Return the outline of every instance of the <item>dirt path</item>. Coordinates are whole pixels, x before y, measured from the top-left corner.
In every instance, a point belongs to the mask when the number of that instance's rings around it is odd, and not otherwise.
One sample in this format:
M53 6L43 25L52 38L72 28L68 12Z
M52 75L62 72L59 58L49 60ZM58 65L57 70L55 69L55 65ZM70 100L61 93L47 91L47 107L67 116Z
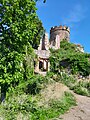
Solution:
M46 89L45 88L43 92L42 90L41 94L42 98L45 98L43 99L38 103L42 105L43 104L47 106L49 100L52 99L60 99L64 93L64 91L67 91L72 93L75 97L77 102L77 106L72 107L70 110L63 115L58 118L52 119L55 120L90 120L90 97L83 96L75 94L73 91L69 90L70 89L66 86L60 83L57 82L53 83L47 86Z
M43 90L41 92L42 100L41 98L38 104L40 105L44 105L44 106L48 105L49 101L53 99L57 99L55 100L61 99L64 94L65 91L69 91L69 88L63 84L57 82L53 82L55 83L50 84ZM48 93L48 94L47 95L47 93Z
M90 120L90 98L85 96L78 95L74 93L73 93L76 98L77 104L78 105L72 108L65 114L61 116L60 116L58 120L60 119L61 120L61 119L66 120Z

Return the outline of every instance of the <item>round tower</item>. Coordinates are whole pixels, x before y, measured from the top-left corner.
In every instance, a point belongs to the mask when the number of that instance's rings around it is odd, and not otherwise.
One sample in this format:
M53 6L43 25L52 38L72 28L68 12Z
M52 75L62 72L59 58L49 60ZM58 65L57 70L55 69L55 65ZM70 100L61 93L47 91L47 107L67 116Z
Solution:
M52 27L50 31L50 47L55 49L59 49L60 47L60 42L65 39L66 40L69 42L70 40L70 28L66 26L54 26L56 27Z

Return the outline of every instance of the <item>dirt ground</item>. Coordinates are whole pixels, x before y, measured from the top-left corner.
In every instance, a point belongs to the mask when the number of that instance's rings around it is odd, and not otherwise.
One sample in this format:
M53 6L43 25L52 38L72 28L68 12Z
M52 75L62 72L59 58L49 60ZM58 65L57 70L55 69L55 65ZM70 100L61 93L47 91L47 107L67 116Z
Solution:
M60 83L56 83L58 82L48 85L46 89L43 89L45 90L41 92L41 95L43 99L39 102L39 104L43 104L47 106L49 100L52 99L58 99L62 98L62 96L64 93L64 91L67 91L72 93L75 97L77 102L77 106L72 107L72 108L63 115L62 114L59 118L55 118L52 120L90 120L90 97L83 96L75 94L73 91L69 90L70 89L66 86Z
M61 116L60 116L58 120L62 120L60 119L65 120L90 120L90 98L85 96L78 95L72 92L76 98L77 104L77 106L75 106L72 108L65 114Z
M69 88L66 86L60 83L56 82L53 83L49 85L43 90L41 92L42 99L40 100L38 104L42 106L42 105L47 106L48 106L48 102L53 99L55 100L60 99L61 99L64 94L65 91L69 91Z

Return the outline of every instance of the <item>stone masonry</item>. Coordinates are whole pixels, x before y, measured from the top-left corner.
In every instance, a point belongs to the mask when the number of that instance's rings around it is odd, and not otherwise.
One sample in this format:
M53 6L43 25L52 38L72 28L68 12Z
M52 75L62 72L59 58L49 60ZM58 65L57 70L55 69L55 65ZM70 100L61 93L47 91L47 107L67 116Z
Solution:
M48 35L46 32L43 37L40 41L40 44L37 51L36 49L35 52L36 53L38 57L38 61L35 66L35 71L36 73L40 73L42 70L42 72L47 71L49 71L50 63L49 64L49 59L50 53L49 48L55 49L59 49L60 47L60 42L64 39L66 39L69 43L70 37L70 31L68 27L64 26L54 26L56 27L52 27L50 31L50 42L48 36Z
M48 35L46 32L43 37L40 41L40 44L37 51L36 49L35 52L37 54L38 58L38 60L35 66L35 72L38 73L46 71L49 71L49 58L50 54L49 47L49 42Z
M60 47L60 42L65 39L66 40L69 42L70 40L70 28L65 26L57 26L59 27L56 26L54 27L52 27L50 31L50 47L54 49L59 49Z
M54 26L56 27L52 27L50 31L50 39L49 41L48 35L46 32L43 37L40 41L40 44L37 51L36 49L35 52L36 53L38 57L38 61L35 66L35 72L38 73L46 71L49 71L50 63L49 64L49 59L50 53L49 48L55 49L55 50L60 48L60 42L63 40L68 40L66 41L70 42L70 28L66 26ZM84 51L82 46L77 44L76 47L77 45L77 50L82 51L80 52L84 52Z

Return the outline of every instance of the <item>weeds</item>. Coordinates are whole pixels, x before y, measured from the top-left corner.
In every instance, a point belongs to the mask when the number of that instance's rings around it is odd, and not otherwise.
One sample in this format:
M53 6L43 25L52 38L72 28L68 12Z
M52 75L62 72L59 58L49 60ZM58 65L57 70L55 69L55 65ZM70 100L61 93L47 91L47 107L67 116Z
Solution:
M54 99L50 101L48 106L47 108L43 106L42 107L38 106L36 102L34 101L32 101L32 97L30 97L30 95L26 96L28 95L22 96L27 98L24 98L21 102L21 99L17 99L17 97L15 98L9 99L4 105L3 107L2 105L2 114L4 118L4 120L17 120L17 116L21 113L23 116L24 118L26 115L27 119L25 120L48 120L52 118L58 117L60 115L65 113L72 105L76 105L76 102L74 97L71 93L65 92L63 97L61 98L63 99L57 100L59 99L55 100Z

